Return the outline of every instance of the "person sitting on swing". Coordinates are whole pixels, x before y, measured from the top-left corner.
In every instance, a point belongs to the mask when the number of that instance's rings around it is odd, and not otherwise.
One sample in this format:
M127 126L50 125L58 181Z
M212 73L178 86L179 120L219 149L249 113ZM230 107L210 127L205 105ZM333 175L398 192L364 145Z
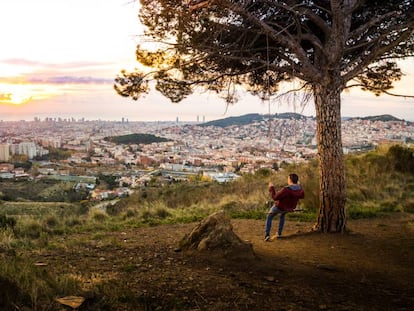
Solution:
M297 206L299 199L304 199L304 191L299 183L299 178L297 174L291 173L288 177L287 181L288 185L284 187L280 190L277 193L272 182L269 182L269 192L274 202L268 213L266 218L265 231L265 241L270 241L270 233L273 219L275 215L280 214L279 225L277 236L277 238L281 238L285 220L285 214L289 212L293 212Z

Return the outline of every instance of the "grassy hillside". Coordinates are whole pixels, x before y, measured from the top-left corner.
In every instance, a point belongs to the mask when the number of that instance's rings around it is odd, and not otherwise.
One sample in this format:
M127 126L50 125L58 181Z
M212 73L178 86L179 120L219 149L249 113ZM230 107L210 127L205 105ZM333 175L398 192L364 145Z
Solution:
M137 189L130 197L121 200L98 211L112 218L112 222L124 226L131 222L135 225L171 223L192 221L201 219L212 212L223 209L235 218L252 218L261 219L267 208L268 195L267 184L271 180L277 188L285 185L288 172L296 172L300 177L300 181L305 191L305 199L301 201L300 207L304 212L290 215L290 217L306 220L315 220L317 209L319 205L318 199L319 187L317 161L312 161L305 165L294 165L283 167L277 172L264 169L259 171L254 175L248 174L233 182L224 184L200 181L196 181L189 183L175 183L167 185L153 181L150 187ZM348 217L354 218L374 217L384 212L403 211L414 212L414 162L413 149L399 146L384 146L370 153L346 156L347 191L348 195L347 209ZM43 189L44 185L34 184L40 188L32 190L33 196L32 200L55 201L59 197L64 198L64 193L68 194L69 185L55 184L49 184ZM24 196L24 189L3 182L1 185L3 193L3 200L12 201L11 197L18 199ZM11 214L4 209L5 201L2 206L0 202L0 213ZM84 208L91 208L83 202ZM68 202L72 200L60 200Z
M260 170L254 175L246 175L234 182L226 184L220 184L208 182L177 183L163 186L154 182L151 187L140 189L129 197L110 205L91 206L88 202L72 203L15 202L0 201L0 283L5 288L12 288L10 295L18 293L17 298L20 306L30 306L34 309L43 310L40 306L44 306L53 301L54 297L81 291L82 275L72 275L67 273L62 277L49 273L47 269L33 265L32 255L43 251L57 254L64 252L74 255L74 262L86 260L70 250L85 247L85 251L99 252L103 244L108 249L120 249L123 244L117 239L112 238L112 233L122 236L131 230L163 224L176 224L187 223L199 220L217 210L225 210L232 218L259 219L261 226L264 219L268 200L267 185L270 180L278 187L285 185L288 172L297 172L306 194L301 206L304 212L288 214L288 221L312 222L316 220L318 201L318 183L317 162L313 161L305 165L283 167L280 171ZM347 211L348 219L379 218L384 215L408 213L414 213L414 149L398 146L382 147L376 151L364 154L346 156L348 202ZM135 266L124 263L121 267L125 272L137 270ZM92 263L99 264L100 258L92 258ZM0 295L0 302L7 298Z

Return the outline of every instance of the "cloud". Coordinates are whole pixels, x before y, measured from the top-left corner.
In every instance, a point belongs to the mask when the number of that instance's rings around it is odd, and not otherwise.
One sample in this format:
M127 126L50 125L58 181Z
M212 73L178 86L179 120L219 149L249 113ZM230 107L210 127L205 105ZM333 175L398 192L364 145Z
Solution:
M22 66L42 66L43 64L42 62L34 61L26 59L18 58L11 58L13 59L8 59L0 60L0 63L11 65Z
M114 82L113 79L101 78L94 77L76 76L57 76L53 77L47 77L43 78L39 77L27 77L26 80L28 83L37 84L111 84Z
M8 101L7 102L11 100L11 95L13 94L9 93L0 93L0 102L4 101Z
M37 61L23 58L0 59L0 64L7 65L2 67L9 68L9 74L4 71L0 72L0 83L13 84L36 84L65 85L69 84L92 85L102 85L113 84L115 74L107 69L115 66L113 62L80 61L61 63L53 63ZM10 70L11 67L15 69Z
M0 59L0 63L8 65L21 66L38 67L49 68L57 70L74 69L82 69L94 67L103 67L110 66L114 64L113 62L107 62L85 61L68 62L62 63L53 63L37 61L32 60L23 58L9 58L7 59Z
M10 77L4 78L0 77L0 83L13 84L35 84L33 85L46 84L60 85L67 84L85 84L89 85L94 84L98 85L109 84L113 84L114 80L112 79L96 77L84 76L46 76L44 77L35 75L37 76L14 77Z

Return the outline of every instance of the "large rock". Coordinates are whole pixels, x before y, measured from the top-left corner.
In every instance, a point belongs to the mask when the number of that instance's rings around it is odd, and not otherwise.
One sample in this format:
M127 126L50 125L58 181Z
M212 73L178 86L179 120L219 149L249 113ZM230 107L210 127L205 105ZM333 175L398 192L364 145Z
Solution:
M184 236L180 243L180 250L196 250L202 252L208 251L223 255L227 257L248 258L254 258L255 256L251 243L244 242L233 232L233 228L231 224L230 219L222 210L209 216L202 221L188 234Z

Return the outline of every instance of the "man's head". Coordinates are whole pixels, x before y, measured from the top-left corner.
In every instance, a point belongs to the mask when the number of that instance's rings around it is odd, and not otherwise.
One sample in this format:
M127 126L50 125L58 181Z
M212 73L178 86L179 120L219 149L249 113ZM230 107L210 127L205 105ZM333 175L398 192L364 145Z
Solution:
M297 184L299 179L298 175L294 173L290 173L292 174L289 174L288 179L288 184Z

